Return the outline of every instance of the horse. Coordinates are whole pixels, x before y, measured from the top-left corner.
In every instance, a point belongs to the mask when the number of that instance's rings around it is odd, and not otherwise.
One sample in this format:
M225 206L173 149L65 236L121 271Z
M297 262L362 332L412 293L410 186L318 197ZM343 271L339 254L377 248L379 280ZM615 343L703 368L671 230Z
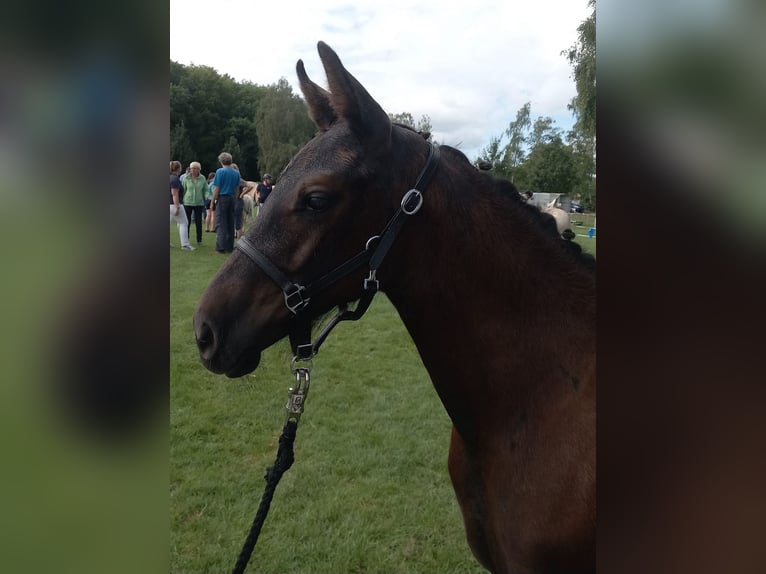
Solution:
M258 182L250 181L245 181L248 187L248 191L242 194L241 197L243 201L243 220L242 224L244 229L250 220L254 219L254 208L257 202L257 188Z
M562 240L551 217L522 201L512 183L478 171L458 149L426 141L416 130L395 124L327 44L318 42L318 52L328 80L327 90L309 79L302 60L297 60L297 76L317 133L292 159L281 173L279 185L233 253L214 276L198 304L192 321L201 361L212 372L238 378L258 368L262 351L288 335L298 360L314 356L318 346L304 343L312 325L338 305L344 313L355 302L356 319L379 289L389 298L412 338L452 426L447 467L462 514L468 544L479 563L492 573L594 572L596 503L595 258L580 252L578 244Z
M558 232L564 240L572 240L575 236L575 235L571 228L571 224L569 214L565 211L555 206L556 201L552 200L543 210L543 212L552 216L555 220Z

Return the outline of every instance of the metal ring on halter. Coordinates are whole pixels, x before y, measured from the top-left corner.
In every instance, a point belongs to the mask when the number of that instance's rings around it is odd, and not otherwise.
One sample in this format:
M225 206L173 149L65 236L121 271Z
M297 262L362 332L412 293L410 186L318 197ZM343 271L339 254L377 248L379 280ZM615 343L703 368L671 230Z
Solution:
M371 247L372 243L377 240L380 240L380 235L376 235L371 237L367 240L367 241L365 245L365 250L368 251L372 248Z
M313 361L311 357L307 358L303 358L296 356L291 360L291 370L292 374L297 374L298 370L303 370L310 373L313 368ZM307 363L307 366L303 367L296 367L296 365L299 361L303 363Z
M401 208L403 212L407 215L412 215L418 212L422 206L423 202L423 197L420 191L416 189L410 189L403 198L401 202ZM417 197L417 203L413 208L409 208L408 204L413 197Z

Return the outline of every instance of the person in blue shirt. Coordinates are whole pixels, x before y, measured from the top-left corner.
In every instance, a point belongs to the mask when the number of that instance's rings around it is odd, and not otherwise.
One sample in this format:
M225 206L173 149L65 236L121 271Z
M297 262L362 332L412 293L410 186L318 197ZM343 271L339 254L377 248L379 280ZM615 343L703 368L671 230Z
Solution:
M216 172L212 185L214 189L212 207L215 212L217 224L216 251L220 253L233 253L235 228L234 209L241 178L239 172L232 167L233 159L231 154L223 151L218 157L221 167Z

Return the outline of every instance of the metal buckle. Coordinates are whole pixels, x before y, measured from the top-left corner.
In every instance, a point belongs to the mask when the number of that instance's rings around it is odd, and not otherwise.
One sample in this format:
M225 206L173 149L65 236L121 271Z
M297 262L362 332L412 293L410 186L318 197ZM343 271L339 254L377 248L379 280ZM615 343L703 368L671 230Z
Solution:
M401 208L403 212L407 215L413 215L419 211L422 206L423 202L423 197L420 191L416 189L410 189L403 198L401 202ZM414 206L410 207L410 203L414 197L417 203Z
M296 375L296 386L288 388L288 401L286 405L286 418L285 422L292 420L298 423L301 416L304 411L305 402L309 390L310 382L310 369L304 368L299 368L293 371Z
M284 291L284 297L287 308L294 314L306 307L309 303L311 298L309 297L304 298L302 293L306 290L304 286L294 284L293 287L296 289L292 292ZM300 300L291 305L291 300L296 295Z
M298 345L296 350L296 354L293 361L307 361L311 359L315 354L313 348L313 344L311 342L307 343Z
M291 370L292 374L296 374L300 371L304 371L310 373L313 368L313 363L312 359L314 355L307 357L302 357L298 355L294 356L291 362ZM296 363L303 362L307 363L305 367L296 367Z
M379 282L376 278L376 269L371 269L370 272L369 277L364 279L363 287L366 292L371 290L376 292L379 291Z

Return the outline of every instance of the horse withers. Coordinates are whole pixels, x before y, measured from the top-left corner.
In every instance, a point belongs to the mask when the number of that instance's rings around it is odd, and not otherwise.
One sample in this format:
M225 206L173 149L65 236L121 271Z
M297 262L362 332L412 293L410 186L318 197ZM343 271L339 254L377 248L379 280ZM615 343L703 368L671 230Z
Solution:
M296 154L280 176L280 184L247 232L242 246L225 262L201 298L193 320L201 361L212 371L236 378L257 369L262 350L289 335L292 341L305 326L337 306L369 299L369 289L379 288L391 300L413 340L453 425L448 469L463 516L468 542L478 561L492 573L593 572L595 568L595 416L595 261L559 235L553 218L522 202L512 183L479 172L459 150L430 143L414 130L395 124L325 43L317 44L330 88L325 90L308 78L301 60L296 64L300 86L319 133Z

